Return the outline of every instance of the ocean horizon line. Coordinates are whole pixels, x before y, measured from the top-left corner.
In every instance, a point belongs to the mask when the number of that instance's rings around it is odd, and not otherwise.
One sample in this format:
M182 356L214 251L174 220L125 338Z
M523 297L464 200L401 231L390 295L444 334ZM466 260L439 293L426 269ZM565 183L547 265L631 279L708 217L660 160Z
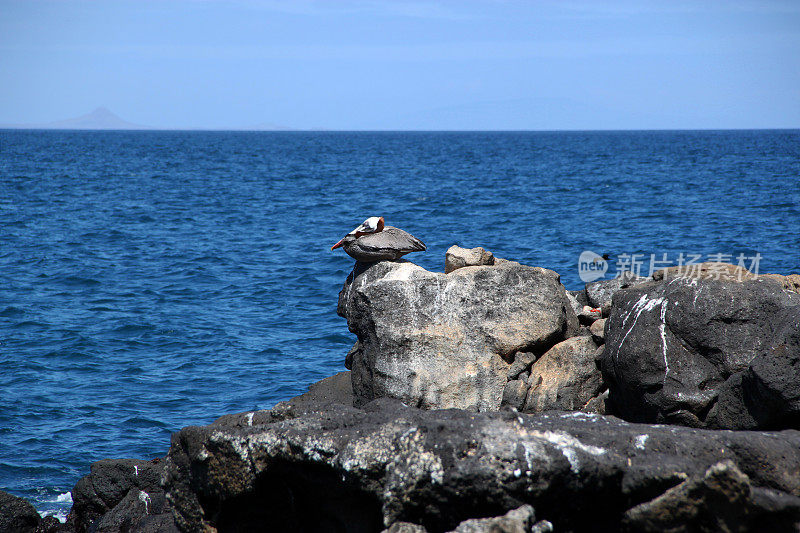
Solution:
M259 129L237 128L48 128L0 126L0 131L47 131L70 132L207 132L292 134L293 133L587 133L664 132L722 132L785 131L789 132L800 131L800 127L738 128L625 128L591 129L332 129L322 128L300 129Z

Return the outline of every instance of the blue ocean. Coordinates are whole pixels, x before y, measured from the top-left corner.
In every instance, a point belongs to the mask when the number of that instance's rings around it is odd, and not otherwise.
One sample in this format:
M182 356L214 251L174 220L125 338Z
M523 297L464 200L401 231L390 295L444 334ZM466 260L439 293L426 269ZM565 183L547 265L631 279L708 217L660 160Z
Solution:
M64 517L70 506L69 491L94 461L104 458L150 458L166 454L171 433L186 425L209 423L222 414L269 407L304 391L310 383L344 369L344 357L355 338L336 314L337 294L354 261L329 247L369 216L381 216L427 243L427 251L406 257L430 270L443 270L445 250L452 245L486 247L498 256L556 270L569 290L582 287L577 260L583 250L610 255L609 277L625 260L643 258L642 271L691 257L724 259L774 273L800 272L800 131L508 132L167 132L15 131L0 131L0 489L31 499L41 512Z

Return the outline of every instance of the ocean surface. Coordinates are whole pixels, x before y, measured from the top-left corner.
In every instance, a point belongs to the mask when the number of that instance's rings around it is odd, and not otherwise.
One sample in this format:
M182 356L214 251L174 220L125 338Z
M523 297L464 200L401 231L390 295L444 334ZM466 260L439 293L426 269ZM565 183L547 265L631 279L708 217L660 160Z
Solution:
M0 131L0 489L31 499L41 512L64 517L71 504L69 491L94 461L104 458L151 458L166 454L171 433L186 425L210 423L222 414L266 408L305 391L309 384L343 369L344 356L355 339L336 312L337 293L354 263L341 249L331 253L330 246L369 216L384 216L387 223L407 230L428 244L428 251L407 257L428 269L443 271L445 250L451 245L482 246L505 258L556 270L569 290L579 288L578 257L583 250L610 254L609 278L623 263L656 257L661 267L694 257L739 260L764 272L800 272L800 131L549 132L511 133L98 132Z

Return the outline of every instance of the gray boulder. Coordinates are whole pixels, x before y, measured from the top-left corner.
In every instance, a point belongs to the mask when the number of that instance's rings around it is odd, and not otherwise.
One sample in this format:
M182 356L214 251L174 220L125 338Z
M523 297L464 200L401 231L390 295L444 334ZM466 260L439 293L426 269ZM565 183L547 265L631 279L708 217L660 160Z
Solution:
M800 295L785 289L778 281L762 278L744 280L671 277L668 273L662 280L622 290L615 294L612 312L605 329L606 342L601 364L604 378L610 389L609 401L615 413L630 421L683 424L698 427L742 429L800 427Z
M531 366L537 357L536 354L529 352L519 352L515 354L514 360L508 370L508 379L515 379L524 372L529 371Z
M407 407L394 400L380 399L359 409L333 403L326 408L286 405L270 412L245 413L204 427L188 427L173 435L164 482L177 525L186 532L238 530L257 530L266 523L276 531L415 531L415 525L430 531L450 531L469 519L497 517L527 504L537 509L537 518L551 522L555 531L618 530L624 519L635 525L650 516L641 509L628 512L647 502L668 507L676 500L690 506L701 500L711 502L716 492L703 496L689 486L668 492L688 480L704 479L709 488L718 478L706 474L711 465L730 459L730 479L750 489L750 498L734 498L744 519L771 517L777 523L799 523L800 516L794 503L800 495L800 432L732 432L627 423L613 417L575 413L522 414L512 411L478 413L452 409L428 411ZM711 514L728 508L705 505ZM238 422L249 418L248 426Z
M384 529L382 533L428 533L428 530L422 526L406 522L394 522L388 529Z
M575 314L578 315L581 311L586 303L580 303L575 295L575 291L566 291L566 295L567 299L571 306Z
M605 325L608 319L599 319L593 323L590 327L590 332L593 339L597 344L604 344L605 340Z
M519 351L540 354L578 330L577 320L555 272L508 261L499 265L463 267L448 274L430 272L412 263L386 261L367 265L357 264L339 294L338 313L347 319L349 330L358 336L358 348L352 356L352 380L356 406L381 397L395 398L415 407L430 408L453 407L482 411L499 409L510 366Z
M576 314L583 308L583 306L589 305L588 297L587 297L585 289L582 289L577 291L567 291L568 298L572 304Z
M775 312L772 332L765 350L752 359L744 371L735 373L719 387L719 398L710 411L708 418L715 427L724 427L736 429L767 428L800 428L800 309L797 305Z
M514 379L507 382L504 388L502 402L501 406L509 406L519 410L523 409L527 395L529 386L527 380L519 379Z
M607 389L587 402L581 409L582 412L587 413L604 415L609 414L605 404L608 397L608 391Z
M595 354L597 346L590 336L576 336L557 344L538 359L532 366L528 383L529 387L523 408L524 412L541 412L549 410L578 410L585 406L590 400L601 392L603 387L601 374L595 363Z
M495 265L495 258L492 252L488 251L481 247L469 249L463 248L453 245L446 251L445 266L445 273L448 274L459 268L470 266L474 266Z

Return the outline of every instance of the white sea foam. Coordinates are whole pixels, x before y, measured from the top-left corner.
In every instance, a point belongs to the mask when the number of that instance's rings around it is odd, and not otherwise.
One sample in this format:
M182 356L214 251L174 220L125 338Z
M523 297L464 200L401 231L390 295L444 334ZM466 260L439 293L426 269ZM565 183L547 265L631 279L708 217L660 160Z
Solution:
M69 510L67 509L59 509L56 510L39 511L39 515L43 518L48 516L52 516L59 520L60 523L65 523Z

